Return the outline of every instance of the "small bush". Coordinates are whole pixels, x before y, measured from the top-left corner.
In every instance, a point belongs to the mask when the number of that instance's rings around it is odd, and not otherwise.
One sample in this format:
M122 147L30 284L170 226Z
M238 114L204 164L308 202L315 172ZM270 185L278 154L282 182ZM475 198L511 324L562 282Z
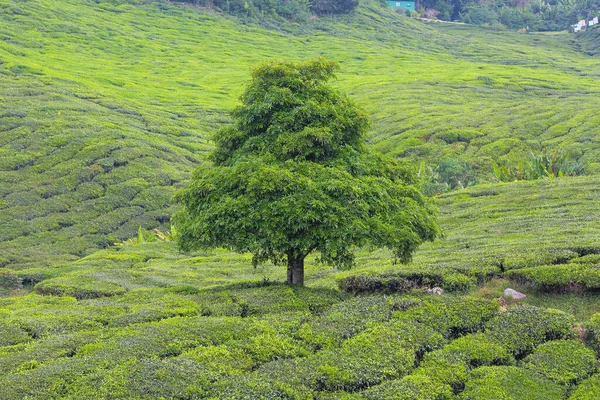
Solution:
M448 385L423 375L410 375L398 380L393 380L373 387L367 390L362 393L366 400L378 400L382 399L395 400L448 400L453 399L453 393L452 388Z
M481 333L460 337L439 350L426 354L418 369L412 374L430 377L436 381L452 386L457 391L462 388L467 377L468 370L482 366L503 365L509 365L514 364L514 360L509 351L491 341Z
M14 345L27 342L32 339L28 333L17 326L8 322L0 320L0 347Z
M465 400L488 400L492 399L515 400L556 400L563 399L565 394L565 388L545 379L533 372L526 369L509 366L492 366L477 368L470 373L466 382L464 390L460 395L458 399Z
M64 296L71 296L80 299L87 299L125 294L126 289L119 285L96 278L85 276L72 276L68 276L55 278L42 281L35 286L36 292L43 295Z
M282 382L269 379L262 376L251 376L236 376L222 379L210 385L210 391L205 391L202 387L195 391L192 386L188 391L188 395L192 398L205 398L208 394L208 399L213 400L243 400L270 399L309 400L313 397L301 392L298 387L293 387Z
M597 374L581 382L574 390L568 400L598 400L598 393L600 393L600 374Z
M517 281L532 284L546 291L578 291L588 289L600 289L600 267L583 264L573 264L541 266L537 267L520 269L507 272L506 276Z
M342 341L355 335L374 322L380 322L389 320L392 314L394 305L394 298L387 298L380 296L370 296L368 297L358 297L336 304L332 306L316 319L304 325L298 333L302 339L311 344L317 349L340 345Z
M11 271L0 271L0 296L4 293L9 294L15 290L22 289L22 279L18 275Z
M539 345L533 353L523 360L525 367L559 384L568 385L574 384L578 381L587 378L596 370L598 365L593 351L584 346L581 342L570 340L556 340Z
M477 282L477 278L447 269L439 268L432 268L426 269L409 267L397 273L384 275L373 275L365 274L355 275L344 278L339 281L339 286L341 290L352 294L371 293L383 293L406 292L416 288L421 288L442 287L448 291L466 291L474 288Z
M573 326L575 321L573 317L561 311L550 309L546 310L534 307L524 306L518 306L500 314L486 324L486 334L493 342L497 343L512 352L517 359L523 358L530 353L539 345L547 341L559 339L570 339L574 337Z
M584 326L586 334L586 341L589 346L596 351L596 353L600 355L600 313L595 313L590 319Z
M394 313L394 318L422 323L438 331L448 338L455 338L468 333L472 333L481 330L486 322L497 314L498 308L497 302L493 301L470 297L466 296L458 298L441 296L441 298L430 298L421 305L404 310L399 310Z

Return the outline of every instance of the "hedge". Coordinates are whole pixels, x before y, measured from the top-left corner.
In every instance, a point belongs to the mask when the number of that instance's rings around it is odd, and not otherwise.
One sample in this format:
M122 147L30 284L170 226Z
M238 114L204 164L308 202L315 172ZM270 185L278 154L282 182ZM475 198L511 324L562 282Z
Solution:
M598 366L594 351L588 348L579 341L571 340L556 340L542 344L536 348L534 352L523 360L525 367L559 384L568 385L572 385L579 381L588 377L595 372Z
M600 374L596 374L585 380L580 383L574 390L568 400L598 400L598 393L600 393Z
M378 400L382 399L395 400L449 400L454 398L452 388L448 385L423 375L410 375L398 380L393 380L373 387L363 392L364 399L369 400Z
M426 354L418 369L416 369L413 375L428 377L436 381L453 387L455 391L460 391L465 383L467 376L469 370L480 366L503 365L511 365L515 363L513 358L509 351L493 342L482 333L477 333L458 338L439 350Z
M600 265L580 264L571 263L560 265L549 265L510 271L506 272L507 277L520 282L533 284L543 290L548 291L578 291L588 289L593 290L600 289Z
M486 336L496 343L512 352L517 359L521 359L530 353L539 345L547 341L559 339L569 339L574 338L573 326L575 322L574 317L558 310L549 309L545 310L536 307L524 306L518 306L498 315L486 324Z
M591 348L595 350L598 355L600 355L600 313L595 313L590 319L584 326L586 334L586 342Z
M459 399L464 400L488 400L492 399L513 400L560 400L564 399L565 393L565 388L542 377L534 372L523 368L519 368L512 366L487 366L475 369L469 375L465 385L464 391L460 394Z
M484 328L485 323L498 313L498 305L496 301L487 300L468 296L454 297L449 296L435 297L428 296L424 298L423 303L418 306L411 307L406 310L400 309L394 313L394 318L419 322L432 327L440 332L447 338L455 338L465 334L479 331Z

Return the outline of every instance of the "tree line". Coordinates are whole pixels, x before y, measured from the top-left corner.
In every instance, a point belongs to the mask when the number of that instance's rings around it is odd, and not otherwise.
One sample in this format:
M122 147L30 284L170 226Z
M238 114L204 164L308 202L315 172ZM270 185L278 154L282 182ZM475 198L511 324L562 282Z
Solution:
M600 14L600 0L468 0L418 0L417 8L435 15L442 20L451 20L480 25L502 25L512 29L528 28L534 31L552 31L563 30L583 19L590 19Z

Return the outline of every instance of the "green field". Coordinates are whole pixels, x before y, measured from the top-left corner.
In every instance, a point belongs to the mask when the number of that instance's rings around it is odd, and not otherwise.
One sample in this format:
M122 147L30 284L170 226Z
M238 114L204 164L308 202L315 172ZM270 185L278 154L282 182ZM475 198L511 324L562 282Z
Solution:
M0 263L15 269L75 260L97 249L134 235L139 226L167 228L172 208L170 199L176 188L184 185L193 167L204 160L211 147L210 133L229 121L228 112L234 107L252 68L263 60L273 58L301 60L322 56L340 61L342 67L337 84L371 115L372 127L368 140L376 150L435 165L441 160L465 160L482 182L491 179L491 161L526 156L530 148L563 146L592 173L600 172L599 101L600 60L593 55L594 36L525 34L472 27L423 24L367 2L353 15L313 21L302 25L279 23L269 30L187 6L161 2L67 0L29 2L1 0L0 31L0 159Z
M458 399L596 400L600 389L600 118L598 30L579 34L528 34L458 25L427 24L393 13L374 2L364 2L355 13L297 24L265 20L255 26L218 13L167 1L0 0L0 385L0 399ZM305 60L321 56L339 61L342 68L334 85L367 111L373 121L367 139L371 148L434 168L440 161L469 166L480 185L437 195L443 238L420 247L410 264L395 264L388 250L357 249L357 267L343 272L307 258L306 287L285 286L285 268L268 264L253 268L251 257L220 249L183 255L172 241L152 240L152 229L169 230L175 190L185 186L194 167L206 162L212 132L227 123L253 67L267 59ZM517 161L541 146L565 149L586 168L587 176L494 184L492 162ZM519 302L501 297L507 286L528 294ZM426 289L440 286L446 293L437 297Z

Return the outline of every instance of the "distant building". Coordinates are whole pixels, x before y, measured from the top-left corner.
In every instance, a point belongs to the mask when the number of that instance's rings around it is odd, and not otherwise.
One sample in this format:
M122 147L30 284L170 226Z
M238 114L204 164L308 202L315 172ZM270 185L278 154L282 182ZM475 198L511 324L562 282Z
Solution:
M406 10L415 11L415 1L394 1L388 0L387 2L389 7L391 7L395 10Z

